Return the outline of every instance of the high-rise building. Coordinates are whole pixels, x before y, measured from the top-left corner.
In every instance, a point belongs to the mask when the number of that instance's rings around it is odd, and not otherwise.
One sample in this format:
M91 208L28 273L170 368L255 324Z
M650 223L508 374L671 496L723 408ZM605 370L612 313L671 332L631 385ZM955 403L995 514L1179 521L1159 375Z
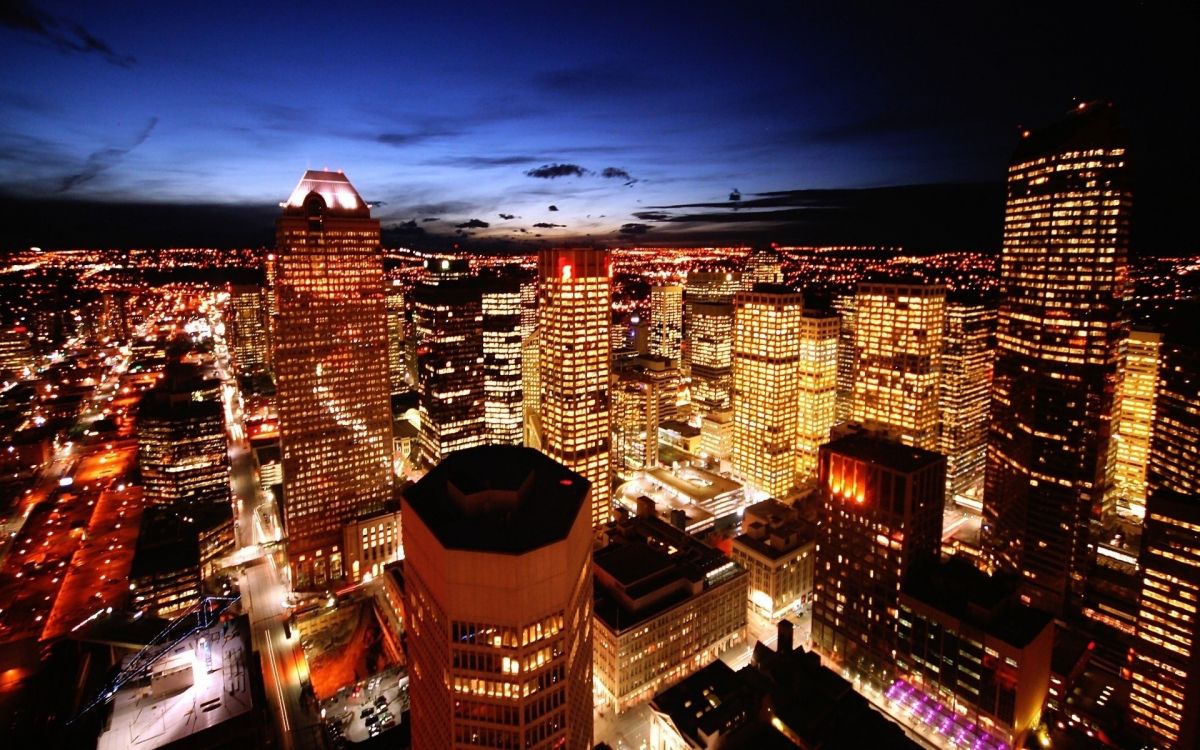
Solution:
M1200 496L1200 378L1200 339L1194 323L1200 313L1200 304L1190 303L1179 307L1161 342L1159 377L1156 393L1153 432L1147 470L1148 494L1160 489L1169 489L1192 497Z
M827 658L877 684L890 684L900 585L913 569L936 562L939 555L945 479L945 457L933 452L866 435L849 435L821 447L819 471L822 511L817 540L812 631L814 646Z
M387 281L386 300L388 344L388 364L391 393L394 395L408 391L408 370L406 358L406 310L403 284L400 279L391 279Z
M521 445L523 441L524 411L522 384L522 284L518 278L501 278L485 282L482 294L482 338L485 432L485 442L495 444Z
M660 422L658 383L639 369L629 367L617 374L612 392L613 454L613 468L619 475L633 470L650 468L658 464L658 426Z
M1109 453L1115 458L1114 481L1110 488L1115 497L1105 505L1115 506L1119 513L1139 519L1144 516L1147 493L1147 473L1150 451L1151 434L1155 419L1155 403L1158 385L1162 334L1151 330L1133 330L1125 343L1125 351L1122 361L1119 392L1119 416L1113 438L1116 444L1115 449Z
M9 377L20 379L32 372L34 363L28 330L21 326L14 326L0 330L0 376Z
M607 251L599 249L544 249L539 255L540 298L539 303L539 373L541 389L541 451L588 479L591 486L592 522L597 528L607 523L611 513L611 343L609 335L611 312L611 269Z
M732 375L734 417L733 468L749 486L781 499L796 482L796 435L799 422L799 403L801 340L799 333L804 312L802 296L785 288L761 285L753 291L740 292L734 297L735 316Z
M1127 253L1131 197L1125 140L1112 107L1102 104L1083 105L1062 122L1022 137L1009 168L1004 236L999 268L1000 301L984 500L983 537L992 565L1023 575L1030 603L1053 612L1063 612L1082 593L1088 560L1089 523L1100 516L1106 485L1121 341L1128 326L1122 309L1127 279Z
M540 330L535 326L528 335L523 335L522 352L522 383L524 420L523 445L540 449L541 421L540 345Z
M230 468L224 411L220 402L215 400L196 400L190 391L171 389L169 379L145 396L138 410L138 461L145 501L150 504L177 505L199 508L228 508L230 500Z
M687 359L691 381L691 402L703 411L728 409L730 403L732 356L733 314L732 298L740 287L741 275L734 272L690 272L687 277L686 290L685 328L687 340Z
M939 449L939 391L945 304L945 286L916 280L887 279L878 281L864 281L859 284L855 302L855 331L856 367L853 417L863 423L885 425L897 431L904 444L932 450Z
M679 363L681 359L683 335L683 285L661 285L651 287L651 296L649 346L649 353Z
M482 289L477 279L459 277L444 279L436 265L424 280L416 285L412 293L414 329L417 340L421 457L422 464L431 468L451 452L484 444L487 440Z
M837 362L840 321L836 314L815 310L805 310L800 320L799 396L796 444L796 470L801 482L816 478L818 449L828 440L830 432L836 421Z
M235 355L243 372L262 372L270 367L267 312L262 286L255 284L236 284L231 286L230 306L233 314L227 318L231 321Z
M593 742L592 665L593 642L592 519L588 480L532 449L510 446L484 446L451 454L405 493L402 501L406 626L410 664L412 746L416 750L460 748L587 748Z
M745 268L741 278L741 291L751 291L758 284L782 285L786 282L782 267L782 259L778 251L771 247L760 247L754 249L747 255Z
M1141 543L1140 570L1141 588L1134 645L1130 655L1130 705L1133 721L1150 735L1154 748L1193 748L1200 739L1200 622L1197 616L1197 604L1200 600L1200 508L1195 495L1161 489L1153 492L1147 502Z
M836 297L833 301L833 307L840 317L838 348L836 419L839 424L853 419L854 403L854 389L857 361L855 349L855 292Z
M284 481L284 515L293 586L305 588L343 577L342 528L362 507L382 503L391 497L393 477L391 465L392 426L388 370L386 315L379 221L371 218L369 208L342 172L307 171L285 204L277 225L276 293L279 307L274 348Z
M947 497L952 500L957 498L981 510L986 456L987 430L990 407L992 369L994 350L992 343L996 316L995 307L984 300L950 296L946 303L940 386L941 435L940 450L947 458Z

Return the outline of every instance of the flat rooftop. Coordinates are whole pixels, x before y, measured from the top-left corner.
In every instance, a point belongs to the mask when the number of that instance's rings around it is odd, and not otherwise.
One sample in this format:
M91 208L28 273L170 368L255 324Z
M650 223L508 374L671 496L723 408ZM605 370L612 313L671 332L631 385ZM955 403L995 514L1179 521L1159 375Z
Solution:
M692 467L680 468L677 472L663 468L655 468L648 471L646 475L659 484L672 489L698 502L705 502L725 494L741 489L741 485L735 481L705 470Z
M823 449L856 459L880 465L892 470L905 473L916 471L934 463L945 460L941 454L868 435L852 434L833 441L822 447Z
M588 480L534 449L514 446L490 445L454 452L403 493L405 500L443 546L450 549L519 554L565 539L582 509L590 487Z

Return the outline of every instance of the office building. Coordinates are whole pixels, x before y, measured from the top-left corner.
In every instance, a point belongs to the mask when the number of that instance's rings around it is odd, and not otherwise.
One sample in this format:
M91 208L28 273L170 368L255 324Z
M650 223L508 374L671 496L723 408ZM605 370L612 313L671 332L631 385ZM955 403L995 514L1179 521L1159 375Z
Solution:
M702 416L701 425L701 454L721 460L728 460L732 453L734 425L732 408L710 411Z
M664 687L688 675L744 639L746 622L747 572L713 548L648 512L618 523L609 533L606 545L594 553L595 601L594 667L597 685L603 701L620 713L648 699Z
M704 412L729 408L730 403L729 393L731 384L733 320L732 296L740 289L741 275L733 272L689 272L686 283L685 327L687 342L687 359L691 381L691 401L698 409Z
M232 332L226 337L232 340L234 353L242 373L254 373L266 371L270 365L270 351L268 335L267 309L262 286L257 284L233 284L230 288L230 313L225 316L231 324Z
M293 586L302 589L344 577L341 549L343 526L362 509L389 500L392 492L392 434L385 292L378 222L347 178L340 172L308 171L290 196L277 223L276 289L278 315L273 347L284 476L283 505Z
M947 457L947 499L959 501L976 510L981 510L986 458L987 433L990 407L992 368L994 355L993 338L996 314L994 305L982 299L951 295L946 302L939 399L942 423L939 451Z
M588 479L591 487L592 521L596 528L608 522L611 512L611 344L609 336L611 309L611 271L607 250L577 248L544 250L539 255L539 374L541 390L541 451Z
M752 291L757 284L782 285L786 282L782 267L782 259L779 253L772 247L760 247L754 249L747 255L744 270L741 277L741 291Z
M173 388L169 379L146 395L139 406L137 419L138 461L145 501L149 504L180 505L197 508L228 507L230 502L230 468L224 411L220 402L215 400L195 400L189 390Z
M408 641L413 749L418 750L449 748L584 748L592 746L592 518L588 480L534 450L512 446L485 446L453 453L403 494L402 500L406 630Z
M389 279L387 282L385 302L387 313L388 357L389 381L391 394L403 393L409 390L407 358L406 312L404 288L401 279Z
M612 449L613 469L622 476L630 472L655 466L658 462L658 425L660 421L658 384L637 369L626 369L616 375L612 393L613 444Z
M749 608L759 616L770 621L777 621L800 607L811 603L814 577L816 526L800 517L796 509L773 499L767 499L746 508L740 528L741 532L732 542L732 558L749 572Z
M946 716L961 716L992 736L1004 747L1025 747L1026 738L1039 727L1049 688L1055 629L1051 616L1020 603L1014 583L988 576L966 561L952 558L949 562L936 565L904 583L900 592L895 661L897 680L893 689L911 687L919 691L930 705L939 705Z
M935 563L939 556L944 498L945 458L937 453L865 435L849 435L821 447L819 470L822 507L817 544L812 633L814 647L830 660L877 686L887 685L892 669L891 652L895 647L899 588L911 571Z
M802 483L816 478L818 447L828 441L830 432L836 421L837 369L838 344L840 323L837 315L816 310L805 310L800 320L800 342L798 404L798 421L796 439L796 473Z
M199 603L202 597L213 592L206 588L208 581L220 571L219 560L234 551L234 520L231 506L227 504L198 508L179 505L150 505L141 516L138 537L129 572L130 607L138 611L169 619Z
M649 353L669 360L677 365L681 360L683 336L683 285L660 285L651 287L650 294L650 316Z
M929 450L939 449L939 395L945 304L945 286L914 279L883 279L859 282L855 301L855 335L856 365L853 418L861 423L885 425L898 431L902 443Z
M1159 489L1167 489L1190 496L1200 496L1200 416L1200 341L1194 323L1200 313L1200 304L1184 303L1177 307L1171 325L1166 329L1161 346L1159 377L1156 393L1153 432L1147 470L1147 487L1150 494Z
M524 411L522 384L522 329L524 312L521 281L517 278L499 278L485 281L482 293L482 336L485 442L493 444L521 445L523 441Z
M482 289L477 280L458 276L453 265L449 265L449 278L443 276L440 265L434 265L422 282L416 285L412 293L414 329L417 342L421 456L422 464L430 468L452 452L484 444L487 440L485 378L484 371ZM497 362L496 374L504 367Z
M540 330L536 327L522 339L522 386L524 422L523 427L523 445L540 449L541 417L540 347Z
M734 300L735 318L732 373L734 422L732 459L735 471L754 489L781 499L796 482L796 435L799 423L799 402L801 343L800 333L804 311L802 295L783 288L762 286L754 291L737 293Z
M855 349L855 308L856 294L852 292L835 297L832 306L839 316L840 320L838 347L836 418L837 423L848 422L854 418L854 386L857 363L857 355Z
M1158 385L1162 334L1154 331L1139 329L1132 331L1125 342L1125 351L1121 361L1120 385L1118 393L1119 416L1114 434L1115 450L1109 450L1115 460L1114 477L1111 487L1114 497L1105 505L1114 508L1120 515L1141 519L1144 515L1147 492L1147 471L1149 460L1151 436L1155 420L1155 404Z
M378 578L385 566L403 558L402 529L399 502L390 501L381 507L365 509L347 523L343 531L346 566L349 578L357 583L367 576Z
M1124 310L1131 197L1125 140L1111 105L1085 103L1060 123L1022 137L1009 168L1003 245L999 265L1000 300L984 500L984 540L992 566L1021 574L1033 605L1054 612L1067 611L1083 592L1088 561L1089 522L1102 515L1112 432L1121 340L1127 328Z

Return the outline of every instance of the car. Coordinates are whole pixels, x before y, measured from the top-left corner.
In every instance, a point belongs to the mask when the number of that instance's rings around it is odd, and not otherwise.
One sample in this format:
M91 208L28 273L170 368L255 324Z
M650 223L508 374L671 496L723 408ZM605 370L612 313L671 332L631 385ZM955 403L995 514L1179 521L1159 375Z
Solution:
M360 718L367 719L373 715L373 708L369 707L364 708L360 714Z

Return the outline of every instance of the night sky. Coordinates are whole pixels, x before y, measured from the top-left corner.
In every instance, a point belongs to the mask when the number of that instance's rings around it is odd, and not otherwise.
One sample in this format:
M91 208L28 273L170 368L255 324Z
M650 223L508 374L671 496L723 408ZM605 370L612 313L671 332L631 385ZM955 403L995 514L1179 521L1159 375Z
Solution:
M383 221L388 243L438 246L450 241L499 245L523 240L661 243L761 241L889 243L921 249L990 249L998 246L1005 167L1020 128L1049 123L1079 100L1114 99L1133 135L1137 169L1135 249L1149 254L1196 250L1189 223L1196 204L1193 96L1197 87L1190 24L1174 12L1132 3L1062 4L1051 14L1036 4L896 3L894 8L831 9L835 3L441 3L1 3L0 9L0 162L4 169L0 250L32 245L246 245L270 242L272 219L306 167L344 170Z

